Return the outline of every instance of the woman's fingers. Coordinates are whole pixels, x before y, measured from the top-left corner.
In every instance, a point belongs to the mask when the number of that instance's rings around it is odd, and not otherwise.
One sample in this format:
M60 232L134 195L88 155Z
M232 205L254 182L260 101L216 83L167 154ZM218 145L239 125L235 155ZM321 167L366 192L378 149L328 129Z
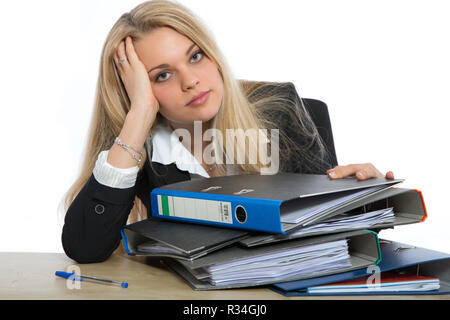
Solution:
M395 179L394 174L392 171L389 171L387 172L385 177L388 179Z
M365 180L371 178L380 178L385 177L370 163L365 164L352 164L344 166L338 166L334 168L327 171L327 175L332 179L338 179L354 175L359 180Z
M128 57L129 61L130 64L134 64L140 62L140 61L135 51L132 39L130 36L126 37L124 44L125 44L125 48L126 56Z
M114 60L120 76L123 77L123 75L129 65L129 64L125 50L125 45L123 40L119 44L118 48L114 56Z
M117 53L117 51L114 55L114 61L116 66L116 70L117 69L120 76L122 79L123 73L123 67L122 69L120 62L119 64L119 59L120 59Z
M132 38L129 36L120 42L114 55L114 59L118 72L130 101L130 109L137 108L144 112L151 112L153 116L159 109L159 104L153 93L149 77L144 64L140 60L135 52Z
M332 179L338 179L354 175L359 171L357 170L361 170L361 165L355 164L349 164L351 165L341 166L337 166L334 168L327 171L328 176Z
M135 51L133 43L132 38L128 36L128 37L121 41L119 45L114 59L118 68L125 71L128 67L132 67L137 64L141 63Z

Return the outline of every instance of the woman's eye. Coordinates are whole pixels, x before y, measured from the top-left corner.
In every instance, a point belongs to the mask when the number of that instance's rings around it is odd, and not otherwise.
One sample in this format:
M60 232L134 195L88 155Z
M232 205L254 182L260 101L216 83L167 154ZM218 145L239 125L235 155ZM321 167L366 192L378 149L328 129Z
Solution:
M170 73L168 72L163 72L156 76L155 81L158 82L162 82L168 80L170 77ZM191 61L195 63L196 62L200 61L203 57L204 53L200 50L199 50L191 57Z
M192 57L191 59L196 60L193 62L196 62L200 60L203 56L203 52L201 51L197 51Z
M164 81L168 79L169 77L168 75L170 74L168 72L164 72L160 74L155 78L155 81ZM164 76L165 75L166 75L168 76Z

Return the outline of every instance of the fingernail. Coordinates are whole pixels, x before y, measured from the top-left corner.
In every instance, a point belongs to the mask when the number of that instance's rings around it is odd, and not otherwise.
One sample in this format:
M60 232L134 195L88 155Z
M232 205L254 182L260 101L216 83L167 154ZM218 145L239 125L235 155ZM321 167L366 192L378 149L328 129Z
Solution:
M356 174L358 178L364 178L364 174L361 172L357 172Z
M336 175L337 174L333 171L329 171L331 172L328 172L329 177L335 177Z

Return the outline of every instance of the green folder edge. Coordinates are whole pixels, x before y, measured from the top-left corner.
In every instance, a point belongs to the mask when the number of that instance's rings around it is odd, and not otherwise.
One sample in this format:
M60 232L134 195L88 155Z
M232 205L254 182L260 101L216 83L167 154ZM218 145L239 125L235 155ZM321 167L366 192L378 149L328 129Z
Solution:
M374 234L376 238L376 242L377 246L378 254L379 259L375 262L375 265L378 265L382 260L381 252L381 248L379 240L378 233L375 232L371 230L365 230L368 232Z

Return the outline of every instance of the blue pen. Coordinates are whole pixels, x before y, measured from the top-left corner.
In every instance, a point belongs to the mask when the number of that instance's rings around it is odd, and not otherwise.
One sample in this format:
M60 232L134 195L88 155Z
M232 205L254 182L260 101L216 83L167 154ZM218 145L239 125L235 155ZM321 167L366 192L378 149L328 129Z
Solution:
M99 278L90 276L80 275L79 276L74 273L75 272L71 273L60 271L56 271L54 275L67 279L79 281L90 281L99 282L105 284L111 284L121 286L122 288L126 288L128 287L128 283L127 282L123 282L112 280Z

